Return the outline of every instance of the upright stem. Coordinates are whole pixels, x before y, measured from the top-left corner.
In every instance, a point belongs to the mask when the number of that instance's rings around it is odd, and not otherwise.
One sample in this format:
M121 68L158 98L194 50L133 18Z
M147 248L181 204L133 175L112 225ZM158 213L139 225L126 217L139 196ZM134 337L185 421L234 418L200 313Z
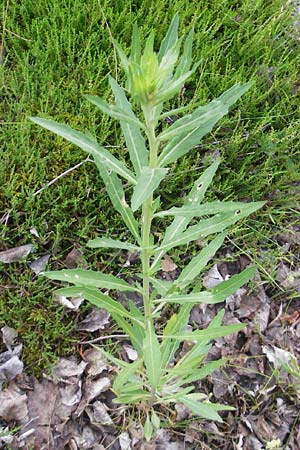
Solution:
M152 313L152 308L149 289L150 265L150 248L151 225L153 217L152 207L153 195L152 195L144 202L142 209L142 246L141 255L143 278L143 298L145 317L145 325L148 330L152 325L152 321L151 317ZM155 117L154 119L155 108L150 103L144 106L143 109L146 125L146 129L149 145L149 167L155 168L157 164L158 142L155 135Z

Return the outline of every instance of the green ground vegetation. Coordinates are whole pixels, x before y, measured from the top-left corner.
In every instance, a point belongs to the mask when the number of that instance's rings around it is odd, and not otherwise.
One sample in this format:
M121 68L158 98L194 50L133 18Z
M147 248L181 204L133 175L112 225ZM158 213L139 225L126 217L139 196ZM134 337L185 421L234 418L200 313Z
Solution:
M118 73L112 38L129 47L133 25L136 20L144 38L153 26L159 41L175 13L179 11L181 33L195 26L194 58L201 61L200 67L172 106L178 107L190 103L205 104L237 82L254 81L254 86L189 157L183 158L179 166L171 167L169 177L162 187L164 194L162 201L166 208L187 191L198 174L219 154L223 161L210 194L212 198L231 200L267 200L267 207L234 228L227 243L235 255L245 252L261 266L263 275L271 284L278 263L283 255L274 238L299 219L299 141L300 127L299 100L300 34L292 14L292 1L286 4L281 0L223 0L217 1L166 0L159 3L148 0L135 1L107 0L38 0L5 0L2 11L1 70L0 153L0 237L2 250L33 242L36 251L28 260L50 253L49 268L63 268L66 255L75 247L83 253L82 266L117 272L125 261L123 256L103 252L100 256L85 248L85 243L100 232L108 232L110 236L125 237L123 224L114 212L95 168L91 162L86 162L38 194L33 194L64 171L85 159L83 152L61 139L29 122L28 116L50 117L96 135L99 143L110 147L118 158L127 159L122 138L115 121L104 116L84 99L84 94L95 94L109 99L108 73L122 81L122 72ZM24 344L24 358L27 370L38 373L57 357L73 351L79 338L75 331L75 325L82 313L68 313L54 302L51 295L53 283L36 277L26 261L0 266L0 326L7 325L17 328ZM33 227L38 231L38 239L30 231ZM264 252L264 263L260 257L260 251ZM191 246L186 253L195 251Z

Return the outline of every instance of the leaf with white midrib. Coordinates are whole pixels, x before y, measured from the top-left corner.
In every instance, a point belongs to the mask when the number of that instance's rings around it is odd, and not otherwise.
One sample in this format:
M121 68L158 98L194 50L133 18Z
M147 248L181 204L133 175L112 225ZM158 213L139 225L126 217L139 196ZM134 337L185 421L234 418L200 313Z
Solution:
M88 286L106 289L109 289L121 291L132 291L139 292L139 289L138 289L124 281L110 274L106 274L99 272L91 270L75 269L66 269L68 270L53 271L49 271L44 273L47 277L54 280L65 281L78 285L83 286Z
M79 131L75 130L67 125L58 123L52 120L35 117L30 117L30 120L64 138L76 145L86 152L99 158L101 162L109 169L117 173L134 185L137 183L134 176L126 166L103 147L97 144L95 140Z

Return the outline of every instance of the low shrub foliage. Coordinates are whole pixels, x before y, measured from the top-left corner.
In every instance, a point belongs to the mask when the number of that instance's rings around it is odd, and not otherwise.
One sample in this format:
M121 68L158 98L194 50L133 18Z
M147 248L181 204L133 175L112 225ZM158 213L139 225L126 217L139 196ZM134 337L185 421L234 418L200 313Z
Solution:
M251 83L235 85L207 105L166 111L163 106L181 91L185 83L199 66L192 63L193 29L184 40L178 37L178 16L175 15L161 43L158 52L154 52L154 32L150 33L142 50L138 27L134 26L129 57L116 41L114 44L127 79L126 87L121 87L113 77L108 78L115 101L114 105L97 96L87 95L87 99L105 114L119 121L126 143L131 165L122 162L97 142L93 136L49 119L32 117L32 121L66 139L93 157L112 203L128 228L131 238L128 242L103 236L89 241L87 246L95 249L108 248L121 249L140 253L141 271L138 281L132 284L111 274L78 269L44 272L49 279L64 281L74 285L55 291L58 295L69 297L80 296L98 307L107 309L117 324L128 336L139 357L133 362L128 363L103 350L107 358L116 366L118 373L114 380L113 389L116 403L139 406L142 412L145 436L148 441L160 425L161 407L182 402L195 416L222 422L219 411L233 409L226 405L212 403L204 393L195 392L194 383L206 377L225 363L224 359L204 362L214 339L240 331L244 325L221 325L225 310L221 310L206 329L187 331L190 312L195 303L215 304L222 302L253 277L256 267L250 267L222 282L212 290L206 291L196 288L195 281L224 242L226 229L263 206L264 202L203 202L205 194L211 183L220 163L217 159L196 179L190 192L186 193L183 205L162 211L158 193L160 185L178 159L191 151L228 111L231 106L251 87ZM159 278L162 258L175 247L187 246L191 242L200 239L207 243L197 255L192 258L173 283ZM117 291L137 292L143 299L142 311L131 301L126 308L112 295ZM174 312L161 330L156 325L164 306L174 304ZM171 216L171 221L158 240L153 233L153 223ZM194 345L179 359L174 357L183 341L191 341ZM125 198L123 180L132 187L130 200ZM188 110L187 114L169 124L165 119L177 117Z

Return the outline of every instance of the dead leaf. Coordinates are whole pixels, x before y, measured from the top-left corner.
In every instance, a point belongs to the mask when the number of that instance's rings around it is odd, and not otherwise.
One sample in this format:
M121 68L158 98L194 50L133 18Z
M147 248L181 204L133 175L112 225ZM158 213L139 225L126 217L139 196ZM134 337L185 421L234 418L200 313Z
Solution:
M4 382L10 381L14 379L17 375L22 373L24 365L17 355L13 355L12 357L2 364L0 366L0 388Z
M86 373L90 376L96 376L100 374L105 370L107 369L107 363L105 358L101 351L98 350L94 348L88 348L83 354L83 358L84 360L87 364Z
M83 260L82 253L75 248L73 248L68 254L65 259L64 262L65 266L69 269L73 269L78 268L81 264Z
M178 267L168 255L165 255L161 261L161 267L162 271L167 272L172 272L178 268L176 267Z
M100 425L101 430L103 425L113 425L113 422L110 416L107 411L108 411L108 407L103 403L97 400L94 404L86 408L85 411L88 415L92 424L96 426L96 427Z
M216 263L207 273L203 278L202 281L203 286L209 289L213 288L222 282L224 279L218 269L218 265Z
M18 335L17 331L15 329L8 326L5 326L1 328L2 336L2 340L8 350L11 350L11 348L13 344L15 339Z
M84 299L83 297L76 297L68 298L64 296L56 295L55 294L55 298L58 303L67 308L76 311L78 311L79 308Z
M24 245L0 252L0 262L6 263L10 263L17 262L24 258L25 258L32 252L33 248L34 248L32 244L26 244L28 245Z
M122 450L131 450L131 439L128 432L124 432L120 434L119 438L119 442L121 449Z
M132 346L124 345L123 344L123 348L125 351L127 356L130 361L136 361L138 357L138 353L137 352Z
M23 424L28 420L27 397L24 393L23 395L17 385L13 382L11 382L6 390L0 391L0 417L7 423L11 422L15 422Z
M80 376L84 371L87 365L88 364L83 361L82 361L78 364L76 360L72 359L61 358L58 365L56 366L55 371L56 376L60 378L67 378L75 376Z
M110 315L106 310L98 308L93 308L90 313L86 316L84 320L79 323L78 327L77 327L79 331L85 331L94 332L102 329L109 323Z
M29 263L29 266L33 271L36 275L38 275L42 272L43 272L45 268L48 263L50 256L50 254L47 254Z

